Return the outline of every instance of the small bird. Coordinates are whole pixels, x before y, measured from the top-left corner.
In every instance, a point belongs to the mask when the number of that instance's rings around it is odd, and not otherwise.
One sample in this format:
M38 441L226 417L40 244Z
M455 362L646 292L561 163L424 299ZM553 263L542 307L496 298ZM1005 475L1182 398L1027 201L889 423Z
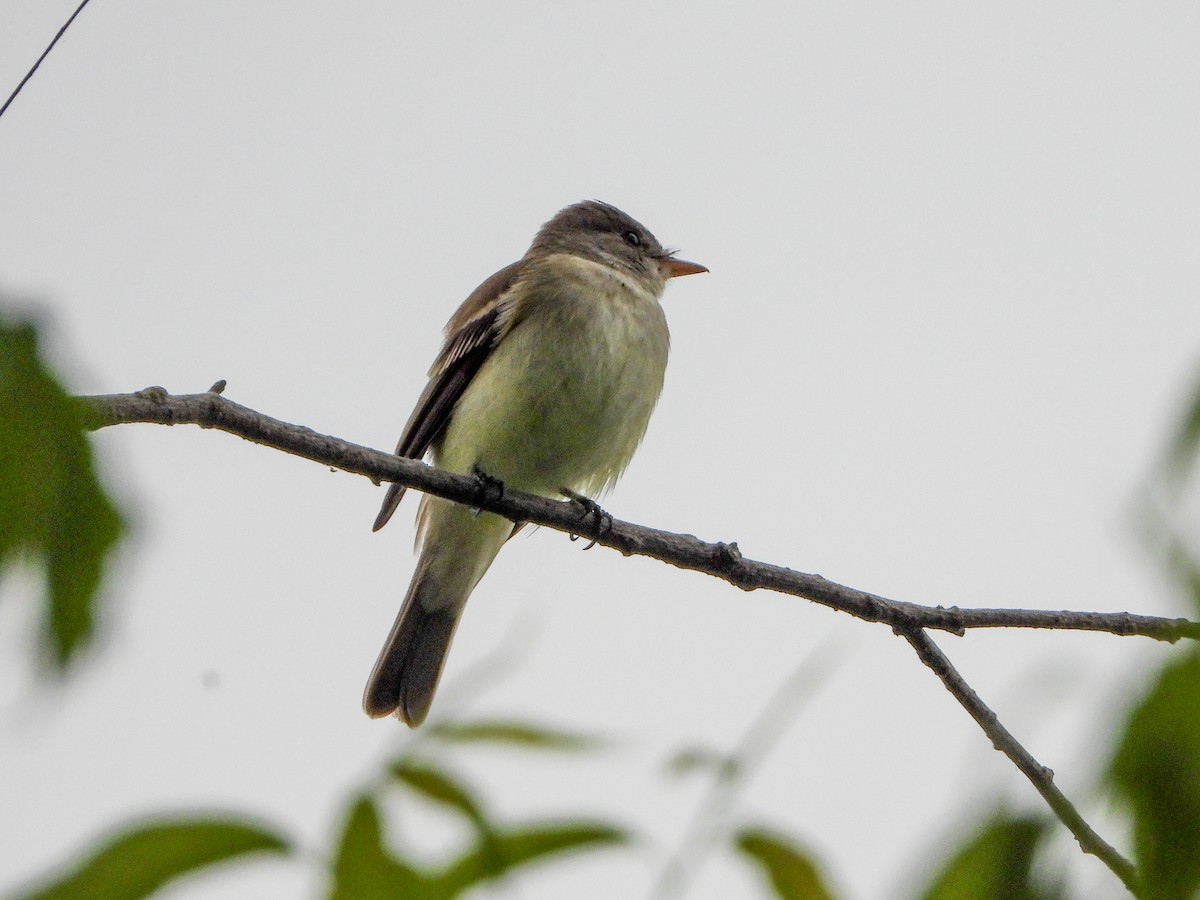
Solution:
M595 496L613 484L626 467L643 436L663 385L670 340L660 301L668 278L709 271L704 266L673 257L643 225L610 204L587 200L564 208L540 229L525 255L478 286L447 323L444 343L396 449L398 456L421 460L430 450L436 467L501 482L505 487L542 496ZM521 527L501 517L425 494L417 511L419 560L401 608L367 684L362 705L372 718L393 714L414 728L426 719L456 626L467 600L505 542ZM391 484L374 525L376 532L389 521L406 491L403 485Z

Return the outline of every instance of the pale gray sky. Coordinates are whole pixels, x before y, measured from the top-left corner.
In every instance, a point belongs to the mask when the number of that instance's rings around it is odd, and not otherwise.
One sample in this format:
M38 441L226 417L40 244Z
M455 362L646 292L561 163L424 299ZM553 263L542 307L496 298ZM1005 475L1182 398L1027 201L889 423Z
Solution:
M928 604L1099 609L1178 614L1128 526L1129 498L1177 415L1200 352L1200 8L1195 3L639 3L494 5L163 2L92 3L0 122L0 290L27 298L49 318L48 351L77 392L200 391L224 377L230 399L331 434L390 450L415 400L449 314L479 281L522 253L537 227L563 205L593 196L619 205L712 274L671 284L664 301L674 341L666 389L642 450L606 506L618 517L740 544L744 552L889 596ZM28 579L7 579L0 612L0 887L44 871L127 816L158 809L238 809L280 823L311 848L330 841L340 800L406 737L400 724L363 717L358 696L411 574L412 503L378 536L369 531L382 492L365 482L216 433L133 425L101 432L94 442L137 527L110 585L111 616L104 646L62 691L36 689L25 649L33 609ZM550 765L494 753L461 760L511 817L590 811L634 821L666 848L678 839L701 785L663 780L654 768L674 747L699 741L728 747L795 665L819 649L839 659L744 799L747 813L805 838L850 898L891 898L913 881L913 864L969 820L971 802L1001 794L1019 809L1038 805L1032 789L891 633L791 598L755 593L535 531L509 545L474 596L452 653L447 684L507 640L522 647L519 667L471 703L480 714L521 716L626 738L600 761ZM1072 797L1087 803L1109 723L1167 648L1103 635L986 633L937 641ZM530 874L522 898L638 896L647 892L657 856L601 853ZM77 3L0 3L0 90L10 91ZM313 896L315 871L296 862L259 864L167 891L171 899ZM719 856L688 897L742 896L755 881L747 869ZM1072 855L1070 876L1089 897L1120 896L1100 864Z

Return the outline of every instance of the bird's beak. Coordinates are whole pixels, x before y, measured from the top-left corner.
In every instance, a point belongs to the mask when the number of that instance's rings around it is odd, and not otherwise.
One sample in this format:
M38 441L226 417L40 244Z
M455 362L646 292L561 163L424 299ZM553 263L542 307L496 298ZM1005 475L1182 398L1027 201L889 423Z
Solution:
M666 278L670 278L693 274L705 273L709 271L706 267L700 264L671 257L664 257L658 260L659 266Z

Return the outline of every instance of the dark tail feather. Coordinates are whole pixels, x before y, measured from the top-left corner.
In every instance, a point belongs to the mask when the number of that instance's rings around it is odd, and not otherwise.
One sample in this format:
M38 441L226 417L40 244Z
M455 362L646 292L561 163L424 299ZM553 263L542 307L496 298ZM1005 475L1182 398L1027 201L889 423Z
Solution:
M406 490L406 486L398 483L392 483L388 488L384 501L373 525L372 531L378 531L386 525L400 504Z
M457 604L431 611L420 601L424 579L417 575L369 679L363 699L364 711L373 718L394 714L411 727L420 726L429 711L461 609Z

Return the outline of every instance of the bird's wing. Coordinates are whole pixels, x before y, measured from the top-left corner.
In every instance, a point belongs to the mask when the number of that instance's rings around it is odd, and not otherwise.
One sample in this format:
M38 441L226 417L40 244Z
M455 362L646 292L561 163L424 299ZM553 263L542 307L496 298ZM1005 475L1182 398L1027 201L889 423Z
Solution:
M446 340L430 371L430 379L407 422L396 449L397 456L421 460L443 431L456 404L498 341L512 324L508 312L512 304L511 288L520 275L522 263L518 261L497 272L477 287L459 308L446 326ZM394 513L405 493L405 485L392 483L372 529L377 531L385 525Z

